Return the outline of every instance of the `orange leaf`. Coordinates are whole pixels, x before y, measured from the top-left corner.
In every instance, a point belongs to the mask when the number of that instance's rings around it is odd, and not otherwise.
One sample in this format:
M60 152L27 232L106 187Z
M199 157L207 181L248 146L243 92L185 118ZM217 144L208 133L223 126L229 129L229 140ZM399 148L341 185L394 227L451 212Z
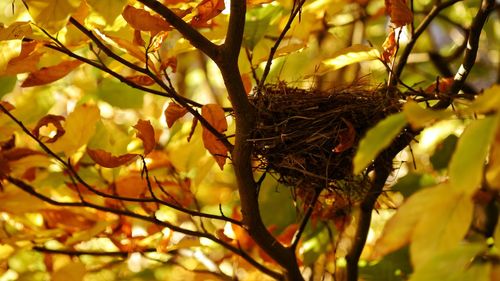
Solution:
M164 113L168 127L171 128L176 121L180 118L182 117L188 112L187 109L173 102L170 102L167 108Z
M347 125L347 129L344 129L340 130L339 135L339 144L334 148L333 152L335 152L339 153L344 151L352 147L355 141L356 136L356 132L352 124L346 120L345 121L342 117L342 121Z
M145 45L145 41L143 39L141 35L141 31L136 29L135 28L134 33L133 42L134 44L139 46L143 46Z
M190 23L196 27L203 27L208 21L221 13L225 8L224 0L202 0L196 8L197 14Z
M52 137L48 137L48 140L44 141L44 142L48 143L52 143L56 141L63 135L65 134L65 130L62 125L61 122L65 121L65 117L62 116L49 114L45 116L40 119L35 127L32 131L33 135L38 138L39 138L39 132L40 128L46 126L50 124L53 124L56 128L56 135Z
M33 155L44 155L44 153L26 148L15 148L6 151L2 153L5 160L10 161L15 161Z
M170 57L166 59L161 59L160 71L162 71L168 68L169 67L173 70L171 71L175 73L177 68L177 58L175 57Z
M53 82L62 78L68 74L72 71L77 67L83 63L77 60L71 61L64 61L56 65L48 67L41 68L40 70L30 73L27 79L22 83L21 87L29 87L43 85Z
M244 74L242 75L241 76L242 80L244 85L245 91L247 95L251 92L252 88L252 83L251 78L249 74Z
M413 15L411 11L408 7L405 0L386 0L385 2L386 6L386 10L388 14L389 14L391 18L391 22L394 23L395 27L400 27L411 23L413 19Z
M150 86L156 83L155 82L151 77L144 75L133 75L135 76L130 76L126 77L126 79L138 85L145 86Z
M151 33L155 34L161 31L167 31L172 29L170 25L164 19L157 15L152 15L148 12L143 9L136 8L132 6L127 5L122 13L123 18L128 22L131 27L137 30L153 32Z
M114 190L116 194L123 197L138 198L147 191L147 182L142 178L140 174L134 173L129 175L122 177L115 182Z
M193 118L190 132L187 138L187 140L189 143L194 133L198 123L198 119L197 118Z
M150 153L154 148L156 144L155 138L155 134L154 129L151 124L149 120L142 120L140 119L134 127L138 132L136 137L140 138L143 142L144 150L144 155L146 155Z
M14 105L11 104L11 103L4 101L0 101L0 106L4 108L5 110L10 111L14 109L15 109ZM0 113L2 113L1 111Z
M68 209L58 209L56 210L44 210L41 212L43 216L45 224L48 228L55 229L62 229L66 231L71 233L79 231L84 229L88 229L94 226L97 221L93 219L88 215L80 214Z
M283 231L277 238L282 244L286 246L290 246L294 237L294 236L298 229L299 225L297 224L291 224L283 230Z
M40 59L43 54L42 52L38 52L37 50L42 44L35 41L29 42L23 42L22 44L21 51L18 57L13 58L9 61L3 74L8 75L14 75L20 73L32 72L37 70L37 65Z
M425 89L425 92L431 94L435 93L436 91L436 86L437 86L438 92L443 93L447 92L453 83L454 82L454 78L453 77L450 77L446 78L441 78L436 82L431 85Z
M390 63L397 49L397 43L395 38L395 34L394 30L391 30L390 34L388 36L385 40L382 46L383 47L382 60L387 63Z
M114 156L110 153L100 149L91 149L87 148L87 153L95 162L101 166L108 168L115 168L129 163L136 159L137 154L126 154L118 156Z
M202 136L205 148L214 156L217 163L222 170L225 163L228 150L224 144L213 134L209 130L204 127L203 129ZM221 134L227 130L227 121L225 117L225 113L221 106L214 104L207 104L202 107L202 115L212 126L216 130Z

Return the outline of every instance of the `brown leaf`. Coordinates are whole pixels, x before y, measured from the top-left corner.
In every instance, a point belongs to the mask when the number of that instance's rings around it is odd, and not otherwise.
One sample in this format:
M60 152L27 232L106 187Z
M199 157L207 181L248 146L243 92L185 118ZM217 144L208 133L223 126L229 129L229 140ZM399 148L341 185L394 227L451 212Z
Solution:
M154 129L151 124L149 120L142 120L140 119L133 127L138 131L137 136L139 138L143 141L144 152L144 156L150 153L154 148L156 144L155 138L155 134Z
M198 5L195 10L196 10L197 14L190 23L196 27L204 27L207 22L208 21L221 13L225 8L224 0L202 0Z
M15 161L33 155L43 155L45 154L39 151L33 150L32 150L28 148L13 148L15 149L8 150L3 152L3 156L5 160L10 161Z
M50 124L53 124L56 128L56 133L57 134L52 137L45 137L41 140L46 143L52 143L56 141L63 135L65 134L65 130L62 125L61 122L65 121L65 117L62 116L49 114L45 116L40 119L35 127L32 131L33 135L38 138L39 138L39 132L40 128L46 126ZM46 138L47 140L44 139Z
M168 68L169 67L173 70L171 71L175 73L177 68L177 59L174 55L174 57L169 57L166 59L161 59L160 71L162 71Z
M131 27L137 30L153 32L151 33L155 34L161 31L167 31L172 29L169 23L164 20L164 19L157 15L152 15L148 12L146 10L133 7L134 6L127 5L122 13L123 18L128 22Z
M339 153L344 151L352 147L355 141L356 136L356 132L352 124L348 121L342 118L342 121L347 125L347 129L344 129L340 130L338 138L339 138L339 144L334 148L333 152Z
M406 3L406 0L386 0L385 2L386 6L386 10L388 14L389 14L391 18L391 22L393 23L395 27L400 27L411 23L413 19L413 15L411 11L408 7Z
M453 77L450 77L446 78L441 78L436 82L431 85L425 89L425 92L431 94L437 93L436 92L436 88L437 88L439 93L446 93L454 82L454 78Z
M41 212L43 216L45 224L48 228L57 229L62 229L66 231L71 233L86 229L93 227L96 221L92 219L89 215L80 214L68 209L58 209L56 210L44 210Z
M100 149L91 149L87 148L87 153L95 162L101 166L108 168L115 168L120 166L125 165L133 161L137 158L138 154L126 154L118 156L114 156L110 153Z
M29 87L43 85L53 82L62 78L68 74L72 71L77 67L83 63L77 60L71 61L64 61L56 65L48 67L41 68L40 70L30 73L27 79L22 83L21 87Z
M395 34L394 30L391 30L390 34L388 36L385 40L382 46L383 47L382 60L386 63L390 63L397 50L397 43L395 38Z
M150 86L154 84L155 84L155 82L151 77L144 75L133 75L135 76L130 76L126 77L126 79L138 85L145 86Z
M171 128L176 121L180 118L182 117L188 112L187 109L173 102L170 102L167 108L164 113L168 127L169 128Z
M209 130L204 127L203 129L202 136L205 148L214 156L217 163L222 170L225 163L228 150L224 144L213 134ZM225 117L225 113L221 106L217 104L207 104L202 107L202 115L212 126L216 130L221 134L227 130L227 121Z

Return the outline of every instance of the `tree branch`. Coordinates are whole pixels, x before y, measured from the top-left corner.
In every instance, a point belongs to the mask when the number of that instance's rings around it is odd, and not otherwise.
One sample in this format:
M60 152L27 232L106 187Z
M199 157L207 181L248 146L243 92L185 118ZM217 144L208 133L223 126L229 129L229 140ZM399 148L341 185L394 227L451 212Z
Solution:
M196 48L200 50L213 60L216 61L218 60L220 55L219 46L213 43L196 30L196 29L187 23L181 18L178 16L171 10L160 2L155 0L137 0L155 12L160 15L166 20L186 38Z
M452 0L442 3L438 2L439 4L435 5L429 13L423 20L417 28L414 33L411 39L408 43L400 57L398 62L394 70L391 74L391 77L389 82L389 86L395 86L401 75L404 69L408 59L418 39L423 33L436 16L443 10L462 0Z
M145 216L125 210L107 207L85 201L79 202L63 202L57 201L36 191L32 186L20 180L7 176L6 179L8 181L24 191L34 196L43 201L56 206L79 207L86 207L118 215L125 216L148 222L171 229L173 231L195 237L202 237L210 240L218 244L228 250L240 256L260 271L274 278L280 279L282 275L264 266L251 257L245 252L238 248L224 241L209 233L196 231L183 228L165 221L162 221L153 216Z
M83 256L81 255L99 256L120 257L125 258L129 256L132 252L114 251L89 251L69 249L52 249L41 246L34 246L32 249L39 252L54 254L60 254L72 256ZM154 252L157 250L154 248L146 248L148 249L143 249L139 252L144 253L150 252Z

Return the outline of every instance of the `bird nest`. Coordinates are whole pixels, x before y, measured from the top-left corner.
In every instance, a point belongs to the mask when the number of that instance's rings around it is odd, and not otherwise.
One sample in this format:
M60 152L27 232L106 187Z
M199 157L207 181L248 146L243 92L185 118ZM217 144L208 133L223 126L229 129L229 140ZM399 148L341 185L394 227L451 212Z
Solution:
M260 89L250 98L257 111L257 123L250 140L253 144L254 157L261 169L276 174L281 183L297 188L335 188L339 182L353 181L359 186L359 177L352 176L352 160L359 141L368 129L388 115L400 110L399 100L392 95L387 95L387 88L381 87L370 89L365 86L352 85L341 89L334 89L330 91L308 90L290 87L285 84L267 85Z

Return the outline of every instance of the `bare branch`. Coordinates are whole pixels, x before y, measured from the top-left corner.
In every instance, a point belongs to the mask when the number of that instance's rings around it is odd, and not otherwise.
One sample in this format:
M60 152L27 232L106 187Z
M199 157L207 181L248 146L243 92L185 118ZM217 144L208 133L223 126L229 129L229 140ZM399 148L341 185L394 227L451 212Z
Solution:
M137 0L146 6L160 15L166 20L186 38L196 48L200 50L213 60L215 61L219 60L219 47L213 43L205 37L194 28L177 15L171 10L160 2L155 0Z

